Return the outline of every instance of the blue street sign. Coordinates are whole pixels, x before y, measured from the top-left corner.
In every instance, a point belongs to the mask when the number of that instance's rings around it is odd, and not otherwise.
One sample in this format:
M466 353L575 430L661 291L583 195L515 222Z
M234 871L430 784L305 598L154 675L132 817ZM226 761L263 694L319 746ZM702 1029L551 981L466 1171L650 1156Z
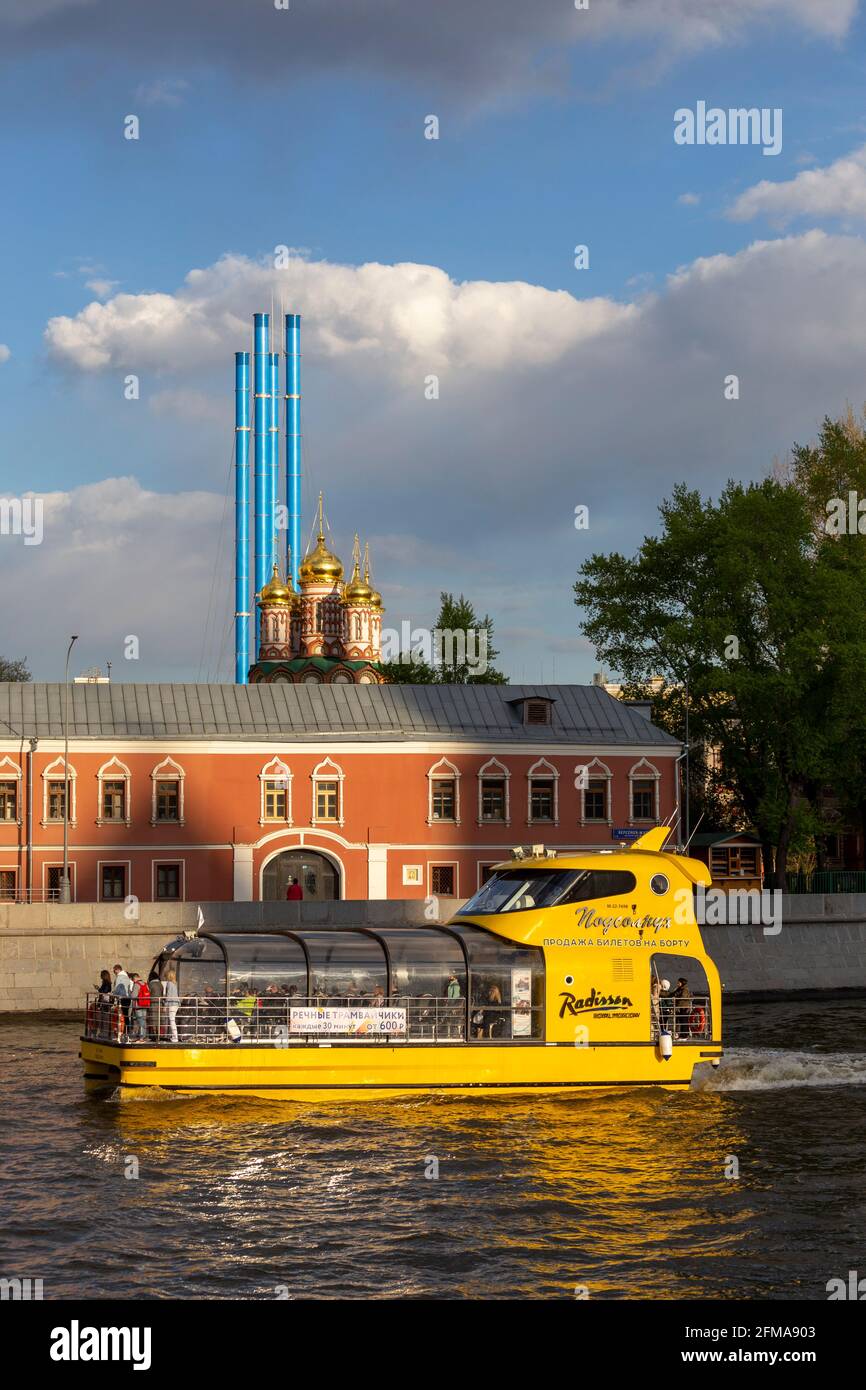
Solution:
M645 833L644 829L632 827L626 827L624 828L611 828L611 835L612 839L629 840L637 840Z

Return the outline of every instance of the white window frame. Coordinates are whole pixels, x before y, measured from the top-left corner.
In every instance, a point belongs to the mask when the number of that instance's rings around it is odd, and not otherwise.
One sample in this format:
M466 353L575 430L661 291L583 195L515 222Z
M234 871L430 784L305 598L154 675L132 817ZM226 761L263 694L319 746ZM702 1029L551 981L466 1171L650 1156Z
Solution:
M131 884L132 880L132 860L111 857L97 860L97 901L120 905L126 902L129 897L133 896ZM123 899L111 898L107 899L102 896L102 885L101 872L103 866L114 867L126 867L125 893ZM115 825L120 822L108 822Z
M559 802L558 787L559 771L546 758L541 757L527 770L527 824L550 825L559 826ZM532 814L532 782L534 778L553 781L553 819L533 819Z
M277 755L264 765L258 775L260 784L260 810L259 825L293 826L292 809L292 790L293 774L289 766ZM266 815L266 783L274 781L284 781L286 793L286 817L270 817Z
M311 774L312 794L311 814L310 821L311 826L321 825L326 827L336 825L343 826L345 822L344 809L344 786L345 774L341 768L327 756L313 770ZM318 818L317 813L317 782L321 781L337 781L338 807L338 818Z
M170 757L167 757L152 770L150 775L152 783L151 826L176 825L183 826L185 822L185 770ZM176 820L157 820L157 797L158 785L159 781L178 781L178 816Z
M151 867L151 901L163 903L186 902L186 862L184 858L173 857L164 859L153 859ZM180 893L178 899L158 898L156 894L157 878L157 868L163 865L178 865L180 869L180 876L179 883Z
M130 769L117 758L113 757L97 770L97 808L96 825L101 826L116 826L123 825L128 828L132 825L131 812L131 787L132 775ZM109 819L103 816L103 782L108 781L121 781L125 781L125 816L121 819Z
M598 758L594 758L591 763L585 764L587 774L587 781L604 779L606 783L605 794L605 815L603 819L587 819L585 797L587 788L580 791L580 826L591 826L612 825L612 782L613 774L610 768Z
M426 775L428 780L428 806L427 825L459 825L461 821L460 812L460 770L444 756L436 763L429 768ZM449 780L455 783L455 815L452 820L434 819L433 814L433 798L434 784L435 780Z
M0 820L0 828L13 825L22 826L22 768L7 755L0 762L0 781L17 780L16 807L16 817L11 820Z
M48 813L48 801L49 783L65 781L65 766L63 757L59 756L43 770L41 775L43 784L43 813L41 823L42 828L49 828L63 825L65 818L50 819ZM69 790L68 825L73 828L77 826L77 773L71 762L68 766Z
M659 820L660 788L661 772L644 757L632 766L628 775L629 788L628 825L643 825L658 824ZM654 780L654 815L652 819L636 819L633 814L633 785L636 780L650 780Z
M499 825L504 826L511 826L510 780L511 776L510 770L495 757L491 757L479 770L477 777L477 823L478 827ZM505 785L505 820L482 819L482 787L483 781L488 774L503 778Z

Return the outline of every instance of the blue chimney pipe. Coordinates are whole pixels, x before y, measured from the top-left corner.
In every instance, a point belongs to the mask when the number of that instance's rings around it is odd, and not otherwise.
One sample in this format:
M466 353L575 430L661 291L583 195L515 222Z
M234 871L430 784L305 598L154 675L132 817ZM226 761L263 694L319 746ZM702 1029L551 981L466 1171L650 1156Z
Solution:
M286 356L285 379L286 407L286 489L288 520L287 542L291 553L292 576L297 587L301 554L301 438L300 415L301 386L300 365L300 333L301 315L288 313L285 317L285 350Z
M255 574L255 593L259 593L269 578L268 510L269 492L268 462L269 394L269 314L257 313L254 317L254 384L255 400L254 415L255 433L254 448ZM258 659L260 644L259 622L255 622L255 652Z
M279 485L279 463L280 459L279 436L279 351L273 351L269 356L270 423L269 431L268 522L269 557L268 572L270 574L274 563L280 560L277 526L277 504Z
M248 679L250 622L249 555L249 448L250 414L249 394L250 353L238 351L235 355L235 413L236 417L235 468L235 682L246 685Z

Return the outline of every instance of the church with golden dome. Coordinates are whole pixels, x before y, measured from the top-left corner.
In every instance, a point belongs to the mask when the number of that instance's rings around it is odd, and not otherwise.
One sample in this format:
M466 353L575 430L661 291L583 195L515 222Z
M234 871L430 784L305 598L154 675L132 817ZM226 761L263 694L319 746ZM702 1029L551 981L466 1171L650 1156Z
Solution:
M298 570L297 591L288 572L284 581L275 562L271 577L258 594L259 626L258 658L248 672L249 683L378 684L386 682L380 668L381 650L382 597L370 584L369 548L364 550L363 571L359 536L355 535L352 576L345 583L342 561L326 547L323 501L319 494L317 545L306 555Z

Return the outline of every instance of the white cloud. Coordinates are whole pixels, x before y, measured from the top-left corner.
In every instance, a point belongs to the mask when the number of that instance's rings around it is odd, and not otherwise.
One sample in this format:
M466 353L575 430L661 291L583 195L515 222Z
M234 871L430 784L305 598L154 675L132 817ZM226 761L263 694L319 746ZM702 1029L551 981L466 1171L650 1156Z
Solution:
M462 369L497 371L513 365L537 365L557 360L566 350L598 337L634 315L634 307L599 298L580 300L572 295L521 282L454 281L439 267L414 264L348 266L294 258L280 271L239 256L226 256L208 269L190 271L178 293L117 294L105 304L92 303L75 316L51 318L45 336L50 355L61 365L88 372L114 368L183 372L226 361L227 355L248 342L250 308L278 303L304 307L306 353L330 359L366 359L397 373Z
M859 219L866 217L866 145L822 168L804 170L790 180L778 182L763 180L739 195L727 214L733 221L745 221L764 215L777 225L785 225L797 217L837 217Z
M119 281L99 278L86 281L86 288L90 289L101 300L108 298L117 286Z
M69 630L80 632L81 664L113 662L115 676L123 680L148 680L171 668L196 671L200 657L223 506L222 498L207 492L160 493L143 488L134 478L116 477L63 492L44 493L44 541L39 547L8 546L5 559L23 632L39 633L39 646L44 652L59 651ZM123 656L124 638L131 633L140 639L141 660L128 662ZM218 646L230 605L228 592L217 592L220 617Z
M174 107L181 105L190 85L186 80L179 78L160 78L146 83L140 84L135 93L136 99L144 105Z
M224 423L226 412L225 401L216 400L202 391L191 389L167 389L153 393L148 402L151 410L158 416L172 417L193 423L208 422Z
M677 199L677 204L684 206L697 206L700 202L700 195L692 192L687 192L680 195Z
M7 345L0 343L0 365L1 365L9 360L11 356L11 351Z

